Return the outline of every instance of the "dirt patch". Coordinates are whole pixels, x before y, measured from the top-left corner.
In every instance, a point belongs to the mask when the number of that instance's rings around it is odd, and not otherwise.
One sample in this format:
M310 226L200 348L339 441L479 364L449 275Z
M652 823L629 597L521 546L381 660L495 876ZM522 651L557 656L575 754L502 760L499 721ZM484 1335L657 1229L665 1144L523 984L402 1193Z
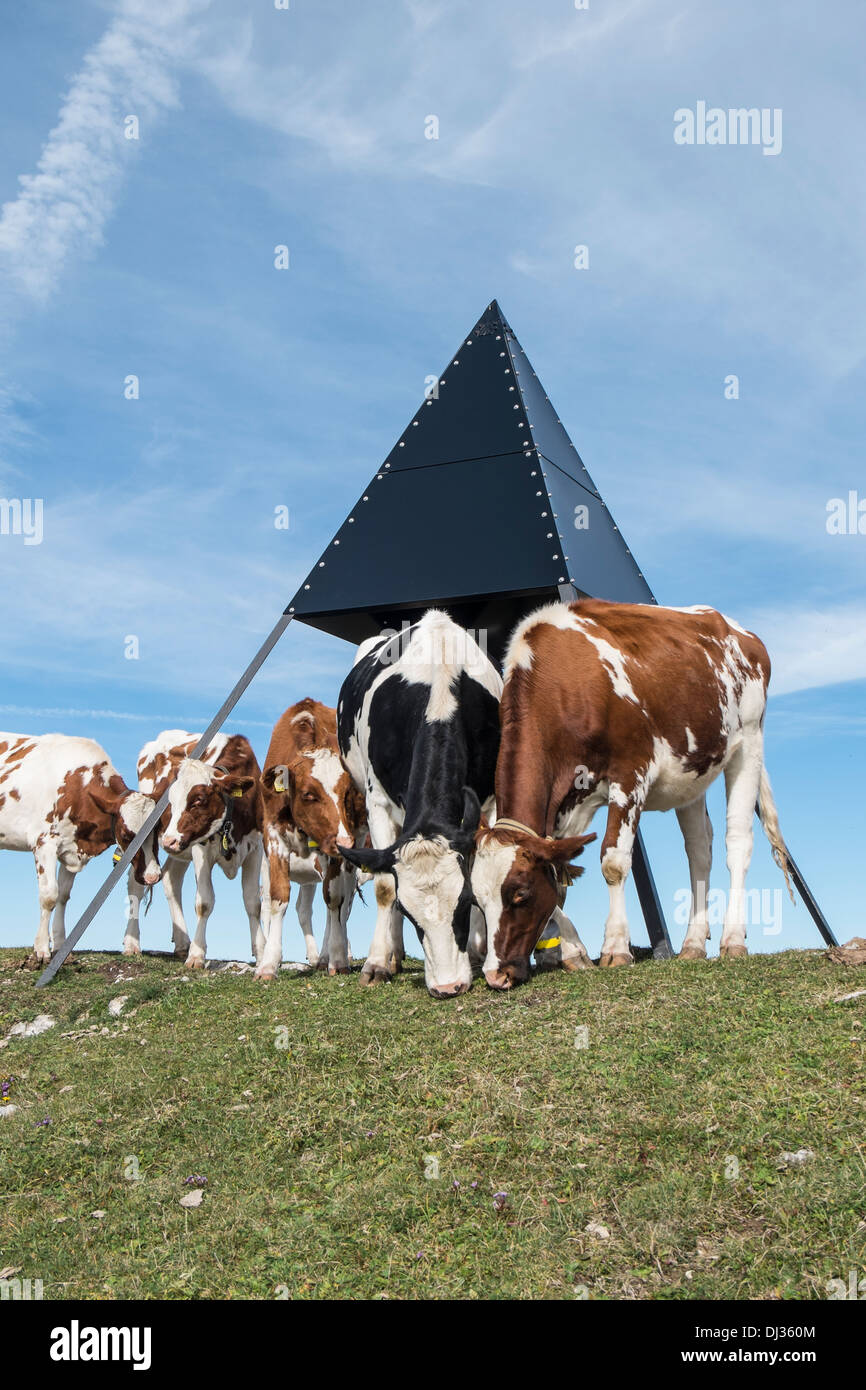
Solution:
M93 973L101 976L110 983L114 983L121 979L129 979L138 977L148 972L148 962L144 957L132 956L127 956L118 960L106 962L96 967Z
M851 966L866 964L866 938L860 937L855 937L842 946L832 947L827 950L827 957L836 964Z

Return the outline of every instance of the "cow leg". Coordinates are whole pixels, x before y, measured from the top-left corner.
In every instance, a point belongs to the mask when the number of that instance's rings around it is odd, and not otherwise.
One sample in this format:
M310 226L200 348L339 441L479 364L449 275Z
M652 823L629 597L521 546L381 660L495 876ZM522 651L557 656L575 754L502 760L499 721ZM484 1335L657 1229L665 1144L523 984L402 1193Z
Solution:
M730 892L720 944L720 956L725 957L746 957L745 883L753 848L753 822L763 759L762 732L744 731L741 744L725 769L727 806L726 825L726 856L730 879Z
M559 906L553 911L545 936L560 935L561 967L567 971L572 972L586 968L592 968L592 961L573 924Z
M56 846L53 840L48 839L38 843L34 851L34 855L38 884L38 895L40 910L40 920L34 944L34 953L38 961L47 962L51 957L50 934L50 919L57 902L57 861Z
M186 962L187 967L194 969L204 969L206 960L206 928L215 903L215 896L212 881L212 863L200 845L193 845L192 858L196 881L196 898L195 902L196 920L196 929L194 938L190 946Z
M390 980L399 968L403 958L402 915L396 905L395 878L389 873L374 875L373 881L377 905L377 917L369 954L361 971L360 982L363 986ZM368 822L373 848L384 848L394 843L399 834L399 828L385 807L368 804Z
M263 874L268 901L268 931L262 954L257 963L255 978L267 980L274 979L282 963L282 941L284 917L290 898L289 851L282 842L269 837ZM298 910L300 917L300 895L304 890L302 886L299 891Z
M251 942L251 953L257 965L261 959L266 945L261 923L261 906L260 877L262 858L261 840L247 855L242 864L242 894L249 921Z
M341 927L345 941L347 970L350 968L352 960L352 952L347 933L347 927L351 908L357 888L357 873L353 866L346 864L342 870L346 877L346 888L340 910L340 917Z
M626 796L620 787L611 782L607 824L601 848L601 863L602 873L609 887L609 913L605 925L605 933L599 964L604 967L630 964L634 961L630 949L630 938L625 901L625 884L631 869L633 848L640 814L639 804Z
M691 895L688 929L680 953L681 959L706 959L706 942L710 935L707 911L709 880L712 861L712 826L707 812L705 796L701 796L695 801L677 809L676 814L683 835L689 868Z
M140 925L141 905L145 891L145 886L137 881L132 867L130 866L127 878L126 913L126 924L122 947L122 954L135 955L141 954L140 935Z
M391 911L390 925L391 947L389 958L389 968L392 974L401 972L405 953L403 933L403 914L395 905Z
M380 874L373 877L377 907L377 917L369 954L362 969L360 981L363 986L389 981L394 974L395 950L393 931L393 918L402 916L396 907L396 893L394 879L390 874ZM402 921L399 929L402 936Z
M300 884L296 902L296 912L305 943L305 952L307 964L313 968L317 967L319 956L319 950L315 940L313 924L313 909L316 893L316 882Z
M65 941L65 913L74 880L74 873L60 862L57 871L57 900L52 924L53 950L57 951Z
M473 973L480 973L487 953L487 941L486 922L483 912L477 906L473 906L470 913L470 926L467 949Z
M173 952L176 958L186 960L190 952L191 945L182 909L182 888L189 861L168 857L162 873L162 882L172 925Z
M344 910L346 899L350 901L354 888L354 869L342 862L330 869L325 878L323 889L327 910L327 925L319 968L327 969L329 975L349 974L348 949Z

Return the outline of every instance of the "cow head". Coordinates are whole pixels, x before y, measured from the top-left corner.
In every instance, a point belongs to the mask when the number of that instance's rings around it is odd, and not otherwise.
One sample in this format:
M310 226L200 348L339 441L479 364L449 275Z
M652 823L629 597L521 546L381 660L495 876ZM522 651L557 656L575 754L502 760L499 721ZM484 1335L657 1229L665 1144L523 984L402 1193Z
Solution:
M155 808L155 802L151 797L137 791L125 789L120 792L94 784L89 788L91 799L102 812L115 818L113 825L116 842L122 852L127 849ZM157 827L135 854L131 865L135 879L141 884L151 886L161 879L157 850Z
M316 849L329 858L337 856L342 848L351 848L355 842L355 832L364 819L364 805L337 753L327 748L318 748L301 754L289 765L268 766L263 775L263 785L270 796L282 796L292 822L306 838L310 849Z
M483 970L488 983L496 989L508 989L525 981L529 974L529 959L558 903L558 885L563 872L585 845L596 838L595 833L557 840L495 827L478 832L476 854L472 872L472 888L487 923L487 954ZM582 868L568 868L569 877L583 873Z
M479 799L471 788L465 787L461 821L458 827L428 827L424 833L405 834L385 849L342 850L344 857L357 867L375 874L392 874L395 881L397 905L414 924L424 949L426 988L436 997L448 997L465 992L471 984L471 970L467 948L473 899L469 870L480 813Z
M256 779L251 776L239 776L217 766L212 766L198 759L184 758L179 764L176 777L169 790L168 822L160 837L163 848L170 853L181 853L192 845L208 839L218 831L225 820L230 797L243 795L255 785Z

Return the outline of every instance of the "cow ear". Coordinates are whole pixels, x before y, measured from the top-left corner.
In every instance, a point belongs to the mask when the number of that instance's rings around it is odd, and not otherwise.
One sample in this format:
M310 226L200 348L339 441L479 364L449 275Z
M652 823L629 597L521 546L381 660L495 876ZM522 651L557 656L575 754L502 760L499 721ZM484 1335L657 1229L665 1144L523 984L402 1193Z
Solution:
M235 775L230 772L225 772L216 774L214 781L220 791L234 797L241 797L255 786L256 781L255 777Z
M478 796L471 787L464 786L463 791L464 800L460 826L452 841L453 846L460 851L467 853L474 847L475 835L479 825L481 814L481 808Z
M595 840L598 836L594 832L589 834L537 842L533 841L530 849L537 859L559 866L565 864L581 854L585 845Z
M461 831L473 837L479 825L481 816L481 808L480 801L474 790L468 786L464 786L463 791L464 798L463 811L461 819Z
M339 847L340 854L350 863L360 870L374 874L394 871L396 857L395 852L395 846L390 846L384 849L362 848L362 849Z
M263 785L270 791L277 793L285 793L292 796L293 790L293 782L291 770L285 765L272 765L265 769L262 778Z

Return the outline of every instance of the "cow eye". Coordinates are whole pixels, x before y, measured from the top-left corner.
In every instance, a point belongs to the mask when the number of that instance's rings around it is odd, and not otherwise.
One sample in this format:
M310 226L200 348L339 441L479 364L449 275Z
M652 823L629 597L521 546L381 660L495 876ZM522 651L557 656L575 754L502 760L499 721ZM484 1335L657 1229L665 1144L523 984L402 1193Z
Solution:
M531 895L527 889L517 889L512 893L511 898L512 904L519 905L529 900Z
M306 802L312 802L317 800L317 795L313 792L308 792L303 795L303 800Z

